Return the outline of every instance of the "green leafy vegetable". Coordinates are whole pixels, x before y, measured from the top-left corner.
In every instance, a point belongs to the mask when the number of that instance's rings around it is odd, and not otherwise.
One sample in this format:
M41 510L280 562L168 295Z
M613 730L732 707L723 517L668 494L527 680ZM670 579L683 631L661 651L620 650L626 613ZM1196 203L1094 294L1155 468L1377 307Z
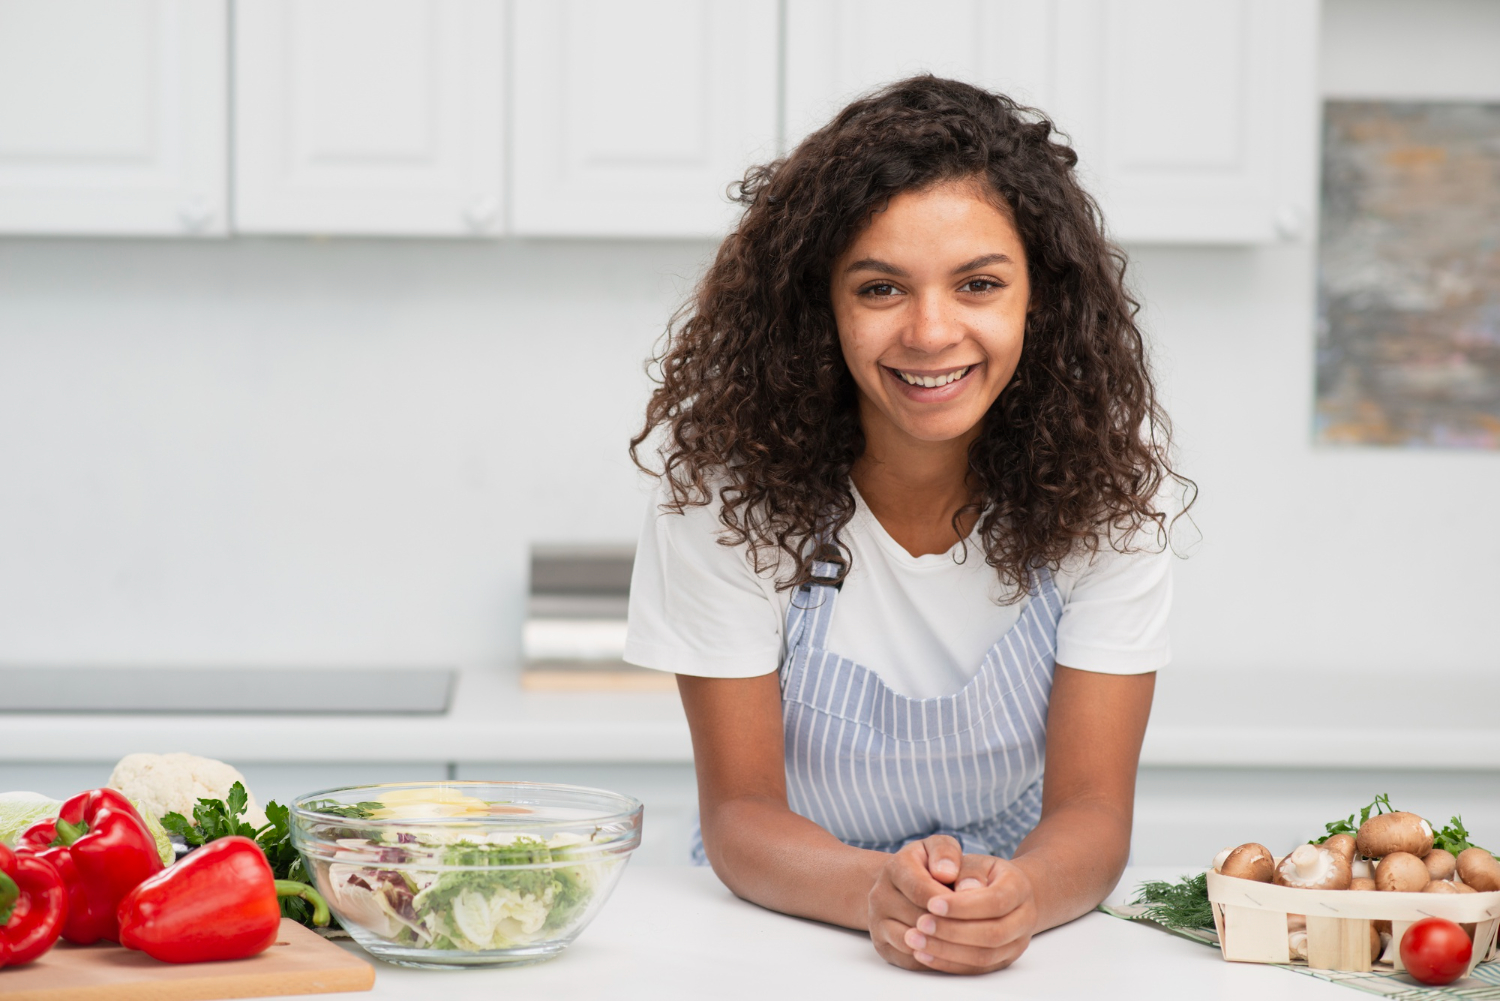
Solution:
M38 821L56 817L62 802L35 793L23 792L0 793L0 844L12 847L22 831Z
M1388 794L1380 794L1375 797L1371 804L1361 809L1357 815L1351 814L1348 818L1332 821L1325 825L1326 833L1323 837L1312 839L1310 843L1321 844L1337 834L1356 834L1359 828L1372 814L1377 815L1392 812L1396 812L1390 803Z
M309 811L327 815L343 817L353 819L367 819L373 816L374 812L382 808L383 804L377 801L364 801L350 805L342 805L333 800L309 801L304 807Z
M162 825L168 832L180 835L189 846L198 847L220 838L237 835L251 838L261 848L276 879L313 883L303 865L300 854L291 843L289 808L272 801L266 807L267 824L257 830L243 819L248 803L248 795L242 783L234 782L226 800L199 799L193 810L195 823L173 811L162 818ZM313 906L299 897L279 897L281 914L312 928ZM359 804L367 808L373 804Z
M1136 896L1130 903L1148 905L1142 915L1146 919L1169 927L1189 929L1215 928L1215 922L1207 891L1206 872L1184 878L1176 882L1158 881L1145 882L1138 887Z
M1443 849L1448 851L1456 856L1467 849L1479 847L1470 841L1470 833L1463 823L1460 816L1456 815L1450 819L1449 824L1440 830L1435 831L1434 838L1434 847Z
M201 797L194 806L192 822L175 811L162 817L162 825L168 832L180 835L188 845L196 847L227 836L241 836L256 839L258 830L242 820L248 803L248 795L242 783L235 782L228 795L228 802Z
M476 951L525 944L551 930L566 926L592 896L594 884L587 866L556 865L572 857L566 847L549 847L544 841L522 836L508 845L457 842L444 853L443 865L469 867L516 866L525 868L444 871L412 900L417 926L431 929L434 938L429 947Z

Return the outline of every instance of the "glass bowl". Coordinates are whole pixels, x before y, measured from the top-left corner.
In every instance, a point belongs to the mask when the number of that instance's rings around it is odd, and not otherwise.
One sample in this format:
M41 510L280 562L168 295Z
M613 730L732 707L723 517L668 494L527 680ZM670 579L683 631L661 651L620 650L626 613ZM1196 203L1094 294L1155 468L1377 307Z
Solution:
M321 791L296 798L290 812L291 839L318 888L350 936L375 957L404 966L455 968L531 963L554 957L575 939L607 899L641 837L642 805L637 799L603 790L545 783L452 781L358 786Z

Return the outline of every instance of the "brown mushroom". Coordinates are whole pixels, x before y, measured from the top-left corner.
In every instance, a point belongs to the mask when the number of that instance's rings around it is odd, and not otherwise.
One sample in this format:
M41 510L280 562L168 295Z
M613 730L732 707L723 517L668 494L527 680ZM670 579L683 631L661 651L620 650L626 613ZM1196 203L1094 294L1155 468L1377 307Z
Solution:
M1274 859L1269 849L1259 843L1247 843L1232 849L1217 868L1222 875L1270 883L1274 872Z
M1339 890L1347 889L1352 878L1348 860L1335 852L1310 844L1304 844L1299 846L1276 866L1274 881L1277 885L1310 889Z
M1378 961L1384 950L1385 945L1379 933L1372 922L1370 926L1370 936L1371 962L1374 963Z
M1456 872L1456 857L1446 849L1434 848L1423 857L1423 861L1428 871L1430 878L1435 881L1447 881L1452 879Z
M1321 843L1322 847L1341 855L1352 864L1355 855L1356 843L1354 836L1347 834L1337 834L1329 837Z
M1481 892L1500 891L1500 862L1487 850L1478 847L1466 849L1457 856L1456 867L1458 875L1462 882Z
M1358 890L1373 891L1377 888L1373 877L1354 877L1351 881L1349 888L1351 890Z
M1428 893L1451 894L1461 894L1463 891L1459 889L1460 884L1444 879L1433 879L1423 888L1422 892Z
M1403 810L1369 817L1359 828L1356 837L1356 847L1359 854L1372 858L1381 858L1394 852L1405 852L1416 856L1419 861L1433 848L1434 834L1431 825L1418 815Z
M1430 878L1427 870L1421 859L1412 853L1397 851L1384 856L1376 869L1375 876L1376 888L1381 891L1396 892L1420 892L1429 884Z
M1465 894L1471 894L1477 892L1473 887L1458 880L1450 881L1458 893Z

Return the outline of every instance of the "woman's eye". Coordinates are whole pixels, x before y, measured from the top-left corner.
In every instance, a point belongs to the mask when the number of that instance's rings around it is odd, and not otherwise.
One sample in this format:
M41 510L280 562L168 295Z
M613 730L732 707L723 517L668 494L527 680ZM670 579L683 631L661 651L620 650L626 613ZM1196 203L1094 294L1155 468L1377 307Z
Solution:
M895 286L888 283L878 283L862 288L859 294L874 297L889 297L898 293L898 291Z
M963 285L962 290L974 293L985 293L1003 287L1000 283L994 280L985 278L973 279Z

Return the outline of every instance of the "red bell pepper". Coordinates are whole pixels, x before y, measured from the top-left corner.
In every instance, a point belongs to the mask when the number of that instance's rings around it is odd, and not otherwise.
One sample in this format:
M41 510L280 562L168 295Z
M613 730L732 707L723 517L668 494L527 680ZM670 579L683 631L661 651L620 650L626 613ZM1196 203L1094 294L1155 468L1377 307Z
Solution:
M314 923L325 926L330 918L325 900L307 884L276 879L257 843L243 836L230 836L213 841L137 887L119 904L120 944L166 962L180 963L240 959L262 952L276 941L281 921L278 896L299 895L314 905Z
M18 855L0 843L0 968L28 963L45 953L57 941L68 915L68 895L62 876L50 862L30 855Z
M16 848L51 862L61 874L68 890L69 909L61 937L76 944L89 944L104 939L117 942L119 935L116 914L120 900L143 880L164 868L154 840L141 817L125 796L106 787L78 794L64 803L56 820L42 820L23 831Z

